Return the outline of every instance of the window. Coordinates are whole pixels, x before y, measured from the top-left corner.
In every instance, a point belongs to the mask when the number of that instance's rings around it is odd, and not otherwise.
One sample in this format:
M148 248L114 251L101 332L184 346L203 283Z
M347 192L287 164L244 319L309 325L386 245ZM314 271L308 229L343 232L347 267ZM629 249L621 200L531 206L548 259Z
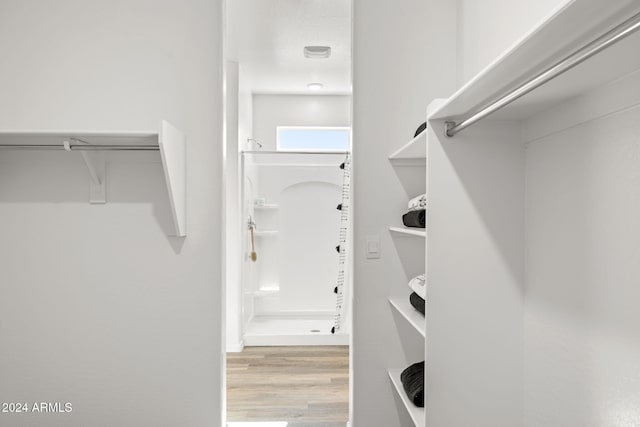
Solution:
M301 127L277 126L277 151L325 151L330 152L350 150L350 127Z

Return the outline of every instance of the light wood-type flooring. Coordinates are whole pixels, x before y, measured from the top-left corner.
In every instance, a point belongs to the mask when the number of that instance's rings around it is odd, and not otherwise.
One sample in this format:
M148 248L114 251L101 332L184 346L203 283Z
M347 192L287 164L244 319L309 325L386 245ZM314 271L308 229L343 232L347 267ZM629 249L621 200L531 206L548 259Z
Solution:
M246 347L242 353L227 353L227 421L289 421L288 427L344 427L348 419L349 375L349 346L299 346L295 347Z

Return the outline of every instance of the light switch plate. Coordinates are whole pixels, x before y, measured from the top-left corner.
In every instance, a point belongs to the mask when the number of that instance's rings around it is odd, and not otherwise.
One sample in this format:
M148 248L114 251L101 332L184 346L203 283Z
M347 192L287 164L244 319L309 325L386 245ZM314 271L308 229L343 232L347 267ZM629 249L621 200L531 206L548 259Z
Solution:
M378 235L370 235L366 237L366 259L376 259L380 258L380 239Z

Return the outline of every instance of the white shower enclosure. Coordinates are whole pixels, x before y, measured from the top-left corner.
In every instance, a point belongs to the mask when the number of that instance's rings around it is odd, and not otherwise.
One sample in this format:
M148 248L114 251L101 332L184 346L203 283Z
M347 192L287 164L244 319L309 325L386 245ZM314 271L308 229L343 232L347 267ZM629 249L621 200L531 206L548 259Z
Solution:
M347 153L324 153L266 152L242 152L241 167L242 172L243 257L242 280L243 340L245 346L294 345L347 345L349 340L348 310L340 310L341 318L337 320L337 296L335 292L340 271L338 246L340 242L341 212L338 207L343 197L344 172L340 167L347 157ZM343 300L348 301L350 282L346 273ZM253 224L256 261L252 260L251 230ZM336 321L340 324L339 331L331 333Z

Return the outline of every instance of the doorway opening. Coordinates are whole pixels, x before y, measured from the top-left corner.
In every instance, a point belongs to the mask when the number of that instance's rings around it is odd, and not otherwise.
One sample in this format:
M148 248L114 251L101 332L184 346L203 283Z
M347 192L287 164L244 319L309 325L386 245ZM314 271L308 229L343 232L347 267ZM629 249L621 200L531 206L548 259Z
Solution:
M351 229L352 0L226 0L225 5L225 164L224 251L225 255L226 425L234 427L345 427L351 419L351 322L352 276Z

